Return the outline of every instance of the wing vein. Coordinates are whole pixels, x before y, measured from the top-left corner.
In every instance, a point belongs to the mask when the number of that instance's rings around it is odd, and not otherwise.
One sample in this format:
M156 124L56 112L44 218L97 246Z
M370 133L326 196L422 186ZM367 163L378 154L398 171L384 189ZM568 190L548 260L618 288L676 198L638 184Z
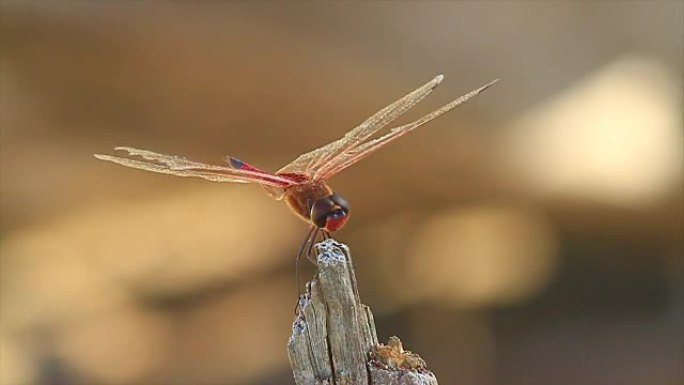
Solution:
M281 188L296 184L297 182L289 178L268 173L237 169L195 162L178 156L161 154L150 151L128 147L116 147L115 150L125 151L132 156L138 156L146 160L140 160L110 155L94 154L97 159L108 161L124 166L148 171L185 177L197 177L216 182L253 183Z
M353 148L342 153L322 167L317 170L313 177L314 179L321 178L327 178L344 169L364 158L383 146L421 126L431 121L464 103L473 97L479 94L497 82L498 78L462 96L442 107L410 123L390 129L390 131L382 136L363 143Z
M325 167L341 154L351 150L365 141L378 131L410 109L423 99L437 87L444 78L441 74L427 83L377 112L359 125L347 133L341 138L322 147L301 155L277 173L300 173L311 177L317 174L318 170Z

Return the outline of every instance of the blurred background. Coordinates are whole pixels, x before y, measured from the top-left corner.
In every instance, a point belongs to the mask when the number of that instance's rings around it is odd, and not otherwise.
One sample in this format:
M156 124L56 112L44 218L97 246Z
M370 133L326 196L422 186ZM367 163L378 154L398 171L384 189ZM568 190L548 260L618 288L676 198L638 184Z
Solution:
M0 383L4 385L293 384L286 353L296 299L294 258L307 226L256 186L221 184L142 172L94 160L92 153L111 153L115 145L127 145L219 164L227 153L274 171L300 154L337 138L382 107L443 72L444 84L401 120L414 119L497 77L503 80L486 93L335 177L329 183L351 203L351 221L335 237L352 247L362 300L374 310L380 339L399 334L407 348L421 354L442 384L623 384L684 384L684 259L682 255L682 103L684 12L681 1L579 2L316 3L204 4L117 2L2 2L1 88ZM314 272L307 262L303 280Z

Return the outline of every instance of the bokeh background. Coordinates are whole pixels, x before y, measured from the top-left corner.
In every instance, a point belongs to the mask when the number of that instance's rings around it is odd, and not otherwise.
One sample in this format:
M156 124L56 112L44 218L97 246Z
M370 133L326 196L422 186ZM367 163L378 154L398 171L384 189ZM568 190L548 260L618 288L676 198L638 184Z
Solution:
M408 348L421 354L442 384L574 384L671 385L684 383L684 259L682 255L682 97L684 14L682 1L547 2L271 3L201 4L157 2L3 1L1 86L0 383L4 385L293 384L285 350L296 300L294 258L306 226L258 188L157 175L94 160L92 153L110 153L115 145L128 145L218 164L227 153L274 171L301 153L337 138L383 106L442 72L447 76L442 86L401 121L415 118L492 79L503 79L493 89L335 177L330 184L352 203L352 220L335 237L349 244L355 258L362 300L374 310L380 339L399 334Z

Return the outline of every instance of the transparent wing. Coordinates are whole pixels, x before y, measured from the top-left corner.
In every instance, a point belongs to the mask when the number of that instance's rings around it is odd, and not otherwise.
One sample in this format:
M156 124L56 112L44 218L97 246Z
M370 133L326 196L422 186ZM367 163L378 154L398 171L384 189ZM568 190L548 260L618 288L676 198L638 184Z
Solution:
M419 102L431 92L443 79L443 75L439 75L424 85L379 111L339 139L324 146L307 153L303 154L277 172L277 174L301 174L312 178L319 173L319 169L338 156L355 148L389 123L397 118Z
M462 96L448 104L426 115L415 121L392 129L384 135L359 145L340 154L318 169L312 178L317 179L326 179L364 158L382 147L428 122L453 109L482 92L498 81L498 78Z
M266 186L284 188L298 183L288 178L260 171L241 170L229 167L211 165L193 161L178 156L159 154L154 152L128 147L116 147L115 150L127 151L130 156L139 156L145 160L132 159L118 156L95 154L96 158L129 167L160 173L184 177L197 177L216 182L254 183Z

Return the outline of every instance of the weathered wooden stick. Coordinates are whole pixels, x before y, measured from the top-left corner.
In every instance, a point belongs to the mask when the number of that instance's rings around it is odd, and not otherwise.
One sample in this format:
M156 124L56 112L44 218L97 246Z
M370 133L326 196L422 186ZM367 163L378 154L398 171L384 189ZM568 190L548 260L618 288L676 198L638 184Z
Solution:
M348 247L332 239L328 239L316 245L318 273L314 279L307 284L307 293L300 297L297 316L293 324L293 332L288 344L288 353L296 384L301 385L437 385L437 381L433 374L427 370L424 361L416 354L404 350L398 337L391 337L387 345L378 343L373 317L369 308L360 302L351 256Z

